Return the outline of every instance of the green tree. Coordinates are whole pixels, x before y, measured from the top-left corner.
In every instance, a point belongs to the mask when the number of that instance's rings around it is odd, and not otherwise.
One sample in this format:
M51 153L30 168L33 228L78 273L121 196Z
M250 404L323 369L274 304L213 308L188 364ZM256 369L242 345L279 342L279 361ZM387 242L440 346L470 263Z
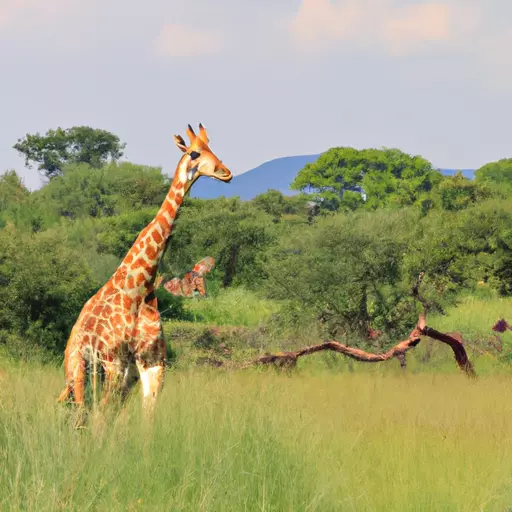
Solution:
M433 168L430 162L419 156L411 156L396 149L369 149L359 150L348 147L335 147L322 154L316 162L307 164L298 174L291 187L303 191L315 191L323 199L322 206L330 210L352 211L360 208L373 209L385 206L404 206L421 202L442 179L441 173Z
M501 192L509 196L512 195L512 158L508 158L486 164L475 171L475 182L479 184L485 184L495 188L499 188Z
M36 347L62 354L70 331L85 301L96 291L100 284L94 279L87 261L79 248L70 247L65 235L59 230L49 230L37 234L21 232L11 225L0 231L0 344L7 344L9 350L21 356L26 354Z
M286 207L286 201L283 195L280 191L271 189L264 193L260 194L253 199L252 202L255 206L270 215L274 218L274 220L278 221L285 211Z
M474 291L479 283L485 283L488 288L502 295L512 294L512 258L511 254L512 238L512 208L510 201L491 199L480 203L472 204L462 210L435 210L415 224L410 232L410 239L407 252L404 256L404 273L410 276L416 275L421 271L425 272L431 285L432 301L437 296L452 301L463 292Z
M276 235L276 227L271 216L254 207L250 202L243 202L236 198L212 200L187 200L182 207L170 243L169 249L164 259L164 269L167 274L179 276L190 269L198 260L208 255L215 258L216 265L209 279L217 279L223 287L242 284L252 288L257 287L265 275L265 257L267 248L274 242Z
M439 202L442 208L449 211L462 210L478 202L488 198L493 194L485 182L480 182L472 181L467 178L459 171L455 175L444 177L437 188L435 193L439 198Z
M0 228L4 226L8 220L13 221L19 217L28 201L30 196L30 193L23 184L21 178L17 175L15 171L11 170L6 172L0 176Z
M29 167L38 163L38 169L44 173L49 179L60 174L64 165L68 163L84 163L96 168L101 167L110 159L115 161L121 157L126 144L120 142L119 137L108 131L84 126L79 126L66 129L58 128L54 130L48 130L45 135L35 134L28 134L13 146L25 159L25 164Z
M49 227L55 223L62 217L70 219L108 217L130 211L160 206L169 188L169 179L163 175L160 169L125 163L109 165L100 169L91 168L88 164L80 164L68 165L64 167L61 175L57 176L39 190L32 194L34 209L40 212L44 220L44 226Z
M415 306L408 293L411 283L410 279L402 285L401 261L407 246L408 234L418 216L410 212L361 212L352 217L339 214L319 219L313 226L305 226L284 236L268 257L266 288L270 298L288 301L289 308L300 312L300 316L309 323L319 319L326 322L330 334L362 335L369 324L390 333L394 331L406 331L416 319Z

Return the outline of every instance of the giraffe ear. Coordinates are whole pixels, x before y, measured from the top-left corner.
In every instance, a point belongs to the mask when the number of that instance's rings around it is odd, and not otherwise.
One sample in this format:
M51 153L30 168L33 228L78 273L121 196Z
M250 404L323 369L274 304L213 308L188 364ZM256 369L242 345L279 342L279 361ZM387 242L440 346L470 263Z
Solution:
M188 149L182 137L178 135L173 135L174 140L176 145L182 152L186 152Z
M187 135L190 140L190 144L193 144L196 138L196 135L192 128L190 124L187 126L186 133Z
M204 127L200 122L199 124L199 138L207 145L209 144L209 140L206 129Z

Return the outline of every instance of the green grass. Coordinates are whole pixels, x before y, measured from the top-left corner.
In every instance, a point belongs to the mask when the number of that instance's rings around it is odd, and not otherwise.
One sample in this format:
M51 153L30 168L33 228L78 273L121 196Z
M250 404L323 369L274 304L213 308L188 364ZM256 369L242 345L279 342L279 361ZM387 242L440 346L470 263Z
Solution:
M202 298L188 301L185 308L192 313L196 321L208 324L225 325L256 326L270 319L271 315L279 310L279 304L272 301L260 298L253 292L240 288L230 288L220 290L218 295L209 297L205 299Z
M54 402L64 384L62 371L49 366L2 364L0 375L0 510L52 511L56 510L273 511L512 511L512 390L511 367L496 356L469 352L480 378L473 382L460 373L447 346L425 340L408 355L408 370L402 374L397 361L370 365L355 362L351 368L340 354L321 353L301 359L294 374L278 374L271 369L228 372L220 369L187 371L194 366L192 340L208 325L258 327L279 309L277 305L240 290L230 290L203 301L190 301L190 307L204 324L172 324L180 341L180 361L192 360L169 371L153 425L141 419L139 388L135 389L124 410L91 415L86 430L73 430L75 412ZM443 316L431 315L428 324L441 331L461 331L469 345L479 342L481 347L492 334L491 326L502 316L510 321L511 299L466 300ZM511 332L501 335L509 352L512 347ZM258 351L241 340L237 350ZM267 343L280 345L271 335ZM294 339L299 347L305 339ZM430 349L429 361L422 359Z
M456 331L464 332L464 337L469 340L477 340L483 338L487 338L495 333L490 329L499 319L505 318L512 324L512 299L508 298L479 299L471 297L468 297L458 304L457 307L449 309L446 315L442 316L437 315L430 318L432 324L435 323L437 330ZM512 334L510 331L501 335L504 340L510 341L512 346Z
M31 366L9 371L0 392L0 510L50 511L65 510L266 511L505 511L512 506L512 400L512 380L495 376L471 381L460 375L409 375L369 373L312 375L300 372L292 378L270 372L206 373L169 372L152 427L141 422L138 389L121 414L91 417L88 429L77 431L71 427L73 412L54 403L63 383L61 371Z

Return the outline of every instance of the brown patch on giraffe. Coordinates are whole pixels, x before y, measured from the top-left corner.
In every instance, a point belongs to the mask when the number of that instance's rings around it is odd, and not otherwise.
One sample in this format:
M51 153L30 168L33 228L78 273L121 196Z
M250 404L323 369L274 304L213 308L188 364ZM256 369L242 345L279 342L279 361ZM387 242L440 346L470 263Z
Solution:
M118 293L114 295L113 301L112 301L114 305L119 306L121 306L122 300L121 294L119 293Z
M145 246L145 240L143 239L142 240L141 239L139 243L138 246L139 244L139 249L143 249Z
M157 258L158 252L152 245L148 245L146 249L146 254L149 260L155 261Z
M145 283L146 279L143 272L142 274L142 272L138 274L135 281L136 286L139 286Z
M125 314L124 319L125 319L125 323L130 324L133 320L133 315L129 314Z
M141 268L147 271L150 266L143 257L139 257L134 263L134 266ZM138 275L137 278L138 280Z
M137 238L136 242L142 238L144 238L146 235L150 230L151 226L149 225L144 228L143 229L139 234ZM133 249L137 246L135 246L131 248Z
M161 215L160 215L156 217L156 220L163 232L166 232L169 228L169 224L167 220Z
M133 253L129 253L126 257L124 261L125 264L131 264L133 260Z
M130 275L127 280L127 287L128 289L132 289L135 288L135 281L132 275Z
M154 230L152 233L152 237L154 241L158 244L162 242L163 240L163 238L158 231Z
M88 331L93 331L95 327L96 323L96 318L90 316L84 325L84 329ZM84 339L85 341L85 336Z
M118 273L116 273L114 277L113 282L116 286L118 286L122 284L126 278L127 272L126 268L121 268Z
M121 314L116 312L111 318L112 318L111 322L115 324L121 324L123 323L123 319Z
M123 298L123 307L129 310L131 309L132 301L128 295L124 295Z
M106 328L104 324L100 321L99 320L96 326L94 331L97 335L101 335L102 333L105 329Z
M102 316L104 318L108 317L112 314L113 310L113 308L108 304L104 306L101 317Z
M99 317L103 310L103 307L100 305L98 305L94 307L92 311L92 314Z
M152 337L158 335L160 331L160 326L158 325L146 325L144 328L144 333Z

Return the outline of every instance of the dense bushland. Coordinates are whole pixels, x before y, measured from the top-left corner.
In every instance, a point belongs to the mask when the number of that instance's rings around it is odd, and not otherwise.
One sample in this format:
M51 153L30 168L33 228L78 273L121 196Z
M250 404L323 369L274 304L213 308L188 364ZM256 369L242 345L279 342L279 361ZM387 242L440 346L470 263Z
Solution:
M298 173L295 185L302 192L289 198L272 189L250 201L222 198L214 200L186 199L178 217L172 241L161 263L160 272L170 277L182 275L206 254L216 258L216 267L208 277L209 298L202 304L178 299L159 289L160 308L165 319L222 323L238 315L226 309L237 307L249 293L265 311L258 317L274 335L286 338L304 332L350 339L353 344L365 345L369 327L385 332L377 347L382 348L411 330L419 308L410 295L411 284L420 271L426 272L422 291L433 311L440 314L470 295L489 299L512 295L512 190L509 159L482 166L472 182L460 174L446 178L421 157L411 157L396 150L354 150L350 148L334 148ZM85 300L108 279L139 232L153 218L171 182L161 169L126 163L96 161L93 167L85 156L64 154L42 189L30 193L13 170L0 176L0 351L15 358L61 356L71 328ZM209 304L227 290L238 291L240 299L229 304L218 301L215 312Z

